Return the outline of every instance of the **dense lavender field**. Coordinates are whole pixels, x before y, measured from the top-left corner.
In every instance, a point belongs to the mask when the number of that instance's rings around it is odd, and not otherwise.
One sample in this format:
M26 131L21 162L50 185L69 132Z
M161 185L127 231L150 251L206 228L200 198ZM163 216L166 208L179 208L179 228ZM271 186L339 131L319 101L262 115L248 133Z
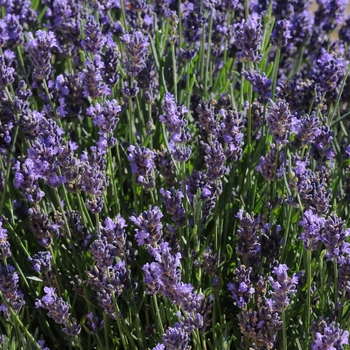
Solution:
M257 349L335 350L348 349L350 318L350 132L350 21L345 14L346 0L317 0L317 4L301 0L206 0L198 1L40 0L0 0L0 349L186 350Z

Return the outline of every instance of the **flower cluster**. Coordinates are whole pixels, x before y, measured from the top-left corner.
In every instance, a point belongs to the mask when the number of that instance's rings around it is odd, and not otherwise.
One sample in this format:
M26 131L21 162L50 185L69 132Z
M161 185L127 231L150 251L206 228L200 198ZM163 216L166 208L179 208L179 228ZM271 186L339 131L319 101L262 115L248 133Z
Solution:
M128 159L131 165L131 170L133 174L135 174L138 183L144 187L145 189L150 190L155 187L155 182L152 176L152 173L155 166L153 159L155 158L154 152L143 146L141 147L136 144L135 146L131 145L128 149L129 152Z

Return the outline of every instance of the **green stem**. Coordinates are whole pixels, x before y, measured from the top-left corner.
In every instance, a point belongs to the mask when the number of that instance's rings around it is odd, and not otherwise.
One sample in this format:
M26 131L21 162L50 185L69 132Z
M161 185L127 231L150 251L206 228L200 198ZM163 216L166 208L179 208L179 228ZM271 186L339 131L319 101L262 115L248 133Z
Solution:
M115 200L115 205L117 214L118 212L119 214L120 210L118 195L115 179L114 173L115 173L113 165L114 163L111 150L112 149L108 148L108 156L109 162L108 160L109 175L112 183L113 193L113 197Z
M52 111L54 114L56 119L58 119L58 117L55 105L54 104L51 99L47 84L45 79L41 80L43 81L44 89L50 105L52 109Z
M208 80L209 66L211 50L211 34L213 22L213 15L214 11L211 11L211 14L209 20L208 36L207 45L207 50L206 63L204 81L204 95L206 98L207 99L209 94L208 93Z
M157 298L156 294L153 294L152 297L155 308L156 315L157 321L157 325L161 334L164 334L164 329L163 324L159 310L158 301L157 303Z
M104 331L105 345L105 349L108 350L109 350L109 332L108 334L109 329L108 324L109 326L109 319L106 313L104 311L103 315L104 321Z
M253 147L252 142L252 115L251 111L252 103L252 97L253 93L252 86L253 85L249 84L248 91L248 101L249 105L248 110L248 131L247 129L248 135L248 146L247 144L248 150L247 154L248 160L248 171L247 178L248 190L250 194L249 199L249 206L251 210L253 207L254 195L253 191L249 191L252 187L251 169L252 167L252 151Z
M286 334L287 327L286 312L285 308L283 308L282 313L282 321L283 325L282 332L282 348L283 350L287 350L287 332Z
M348 64L348 67L345 76L344 76L340 90L338 94L337 100L332 113L331 117L330 117L328 122L331 123L338 109L339 104L343 91L344 87L346 83L346 81L350 71L350 64Z
M75 247L73 239L71 233L70 229L65 212L61 202L60 196L59 196L57 188L55 188L54 191L55 196L60 208L67 232L68 237L71 244L73 254L76 265L77 270L78 269L80 276L83 276L83 274L81 270L80 271L80 266L77 253Z
M177 101L177 71L176 62L175 47L175 43L173 43L171 44L172 62L173 78L174 92L175 101Z
M338 317L338 267L337 258L334 258L334 266L333 264L334 272L334 295L335 313L337 319Z
M330 127L332 128L338 124L339 123L346 118L350 116L350 112L347 113L343 115L343 116L331 123Z
M11 306L7 301L2 292L0 290L0 296L4 302L8 309L8 310L13 318L15 323L17 323L23 332L29 339L32 343L35 348L35 349L39 350L43 350L42 349L32 335L23 324L18 316L13 310Z
M311 288L312 276L311 255L311 250L307 249L309 250L306 250L306 261L307 281L307 302L305 310L306 314L305 335L305 348L308 348L310 330L311 322Z
M245 6L244 4L245 8L245 18L248 19L249 15L249 0L245 0Z
M276 52L276 55L273 69L272 84L273 84L272 87L271 97L274 101L275 99L275 92L277 83L278 71L280 59L281 54L281 50L279 47Z
M181 0L178 0L178 16L179 20L178 25L179 33L178 42L179 48L181 48L182 40L182 21L181 4Z

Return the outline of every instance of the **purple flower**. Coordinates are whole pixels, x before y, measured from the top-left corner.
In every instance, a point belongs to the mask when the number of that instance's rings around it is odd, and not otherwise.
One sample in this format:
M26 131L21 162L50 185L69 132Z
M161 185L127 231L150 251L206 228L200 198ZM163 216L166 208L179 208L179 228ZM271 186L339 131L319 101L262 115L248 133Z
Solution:
M201 307L201 302L204 298L204 296L194 291L194 287L190 284L186 284L181 281L174 286L174 290L169 293L167 291L163 294L173 303L181 307L181 309L189 313L196 312Z
M5 260L10 257L11 257L12 254L10 248L10 244L7 239L8 239L7 229L2 228L3 222L1 215L0 216L0 260Z
M174 286L181 282L181 278L180 263L181 255L180 253L172 254L168 243L164 242L155 248L150 247L149 250L156 261L150 264L146 263L142 268L145 274L144 278L144 282L147 286L147 294L154 294L159 293L163 295L167 294L167 297L172 300L174 296Z
M169 148L171 152L174 159L175 160L181 162L187 162L191 155L192 151L192 147L188 147L186 146L182 143L177 143L171 140L169 143ZM188 133L185 137L187 139L191 138L189 134Z
M330 32L336 28L337 24L340 24L342 21L343 14L346 8L348 0L319 0L318 2L319 6L318 10L315 12L315 16L316 26L326 32Z
M209 178L205 172L201 172L194 170L192 174L186 179L186 194L191 204L193 205L196 203L195 199L199 190L199 196L201 209L202 219L204 223L210 216L216 204L216 197L222 193L222 185L220 179L213 180L209 179Z
M207 168L208 168L207 174L209 178L213 180L220 179L226 173L226 169L225 165L226 159L223 148L219 141L215 139L208 144L203 142L200 142L204 148L205 152L204 160Z
M138 145L130 145L128 149L129 152L128 159L131 165L131 170L133 174L135 174L138 183L147 189L153 189L155 186L155 182L152 176L152 172L155 166L153 159L155 158L155 153L143 146L141 147Z
M9 39L9 36L6 23L3 19L0 19L0 47L4 47L4 46Z
M297 162L297 167L293 168L296 177L294 181L296 180L296 187L294 182L292 184L292 188L295 187L297 188L302 204L308 208L312 208L315 213L320 214L325 214L328 212L330 205L330 190L327 186L327 176L326 169L322 168L321 171L312 172L312 169L306 168L306 164L303 162Z
M234 110L230 110L227 112L222 109L219 113L222 117L220 121L219 134L223 141L225 153L227 160L234 162L238 160L242 157L243 135L242 131L244 127L245 121L242 113L238 113Z
M83 96L86 98L90 97L93 99L97 99L105 95L110 96L111 92L110 88L103 82L102 74L104 67L103 63L99 55L95 55L94 61L86 60L85 64L86 70L85 68L81 74L81 78L83 82Z
M41 307L49 311L48 314L49 317L54 319L55 322L59 324L66 324L68 320L69 314L69 306L68 302L65 302L62 298L57 296L55 292L55 288L49 287L44 287L45 296L42 297L42 300L37 299L35 306L37 308Z
M50 246L53 240L53 234L57 236L59 235L59 228L61 227L50 220L48 215L42 213L39 209L29 208L28 212L30 219L30 228L33 233L37 236L38 242L41 245L46 248Z
M262 32L261 25L259 22L259 16L254 15L245 20L243 19L241 23L234 25L234 42L235 46L239 49L237 56L242 62L259 62L263 56L258 52L262 39Z
M47 32L39 30L35 33L36 37L35 39L30 31L28 35L29 40L27 45L31 58L32 63L34 67L33 78L38 79L36 80L48 79L51 72L51 48L58 46L55 36L54 32Z
M174 187L173 189L172 187L169 191L162 188L159 191L162 196L162 200L165 205L167 211L169 215L171 215L172 219L177 226L180 227L184 224L185 220L185 211L182 202L184 196L181 190L175 191Z
M129 60L124 60L123 62L125 66L128 75L132 77L136 77L141 71L145 66L148 54L148 46L150 45L147 37L143 35L141 31L137 31L132 34L125 34L120 38L126 45L126 50L129 56Z
M349 332L341 329L339 324L333 322L328 325L325 321L321 321L321 326L317 327L316 331L314 331L315 339L312 345L311 350L324 350L333 349L342 350L344 345L348 344Z
M37 129L37 138L31 143L31 147L28 151L28 156L33 162L33 170L38 176L40 178L44 179L48 185L54 188L62 184L66 181L64 176L58 174L59 164L55 157L59 156L63 149L62 147L63 143L63 136L64 132L53 119L46 118L42 115L38 113L37 117L39 123Z
M163 344L158 344L153 348L151 349L153 350L165 350L165 345Z
M101 269L106 269L107 267L112 265L117 254L116 249L116 247L112 244L108 243L106 238L104 237L101 239L96 239L91 245L90 250L93 260L97 262L97 267Z
M18 160L13 168L15 171L15 175L14 184L15 188L19 188L22 189L29 194L35 192L37 189L37 180L39 176L35 171L34 163L31 159L27 159L21 164Z
M19 311L25 303L22 299L23 299L24 295L18 288L19 282L19 278L18 274L15 270L14 267L9 264L6 266L2 264L0 266L0 289L3 295L6 300L10 305L15 312ZM6 315L8 311L6 312L7 308L4 303L2 306L4 309Z
M238 242L237 251L242 257L250 262L250 266L258 266L260 262L260 258L261 246L259 238L259 232L263 225L259 215L258 218L254 218L253 213L251 216L246 212L244 217L241 209L236 216L240 221L240 227L237 231L238 238L239 238Z
M201 37L202 29L202 25L204 22L203 16L201 12L200 6L193 6L193 4L192 3L192 7L187 9L189 10L182 13L183 17L182 19L183 27L183 33L182 33L184 40L188 43L194 43Z
M311 143L311 148L310 153L316 161L322 160L326 159L324 160L332 159L334 156L333 148L331 147L330 146L333 139L333 133L329 126L320 126L318 130L320 131L316 134Z
M339 83L343 77L345 73L345 61L341 58L336 58L330 54L323 50L321 54L321 58L317 60L317 63L315 67L315 73L313 77L315 80L317 88L321 93L331 91L336 88Z
M189 340L189 334L183 328L179 323L176 323L174 327L168 327L162 338L163 344L165 345L165 349L170 350L180 350L178 349L185 350L190 349L189 344L188 346Z
M202 263L201 265L205 273L212 277L215 277L218 267L218 257L217 253L213 253L213 250L209 247L207 247L202 256Z
M304 242L304 248L307 250L317 250L317 243L321 240L320 231L323 227L325 223L325 219L323 217L319 217L316 213L315 215L312 210L305 210L303 218L298 224L303 227L304 231L299 238L300 240Z
M93 312L89 312L91 313L87 314L87 319L85 323L93 336L95 334L104 327L104 320L100 320L97 316L95 316Z
M88 157L85 152L81 157L81 169L82 173L79 182L80 187L81 185L81 190L95 197L100 197L109 184L109 180L106 174L106 160L103 155L100 149L96 149L96 147L91 147L91 152Z
M51 261L52 257L50 253L47 251L40 251L31 258L32 257L28 257L28 260L32 263L34 271L39 272L42 274L46 274L50 272L51 270Z
M188 111L187 110L186 106L178 107L176 103L173 95L167 92L162 103L162 109L164 114L159 117L160 121L165 123L167 127L167 131L171 133L180 134L181 132L187 124L187 122L184 118L184 114Z
M321 134L320 124L320 120L316 117L316 113L312 112L310 115L306 114L302 119L298 120L297 132L296 137L299 142L301 142L302 147L307 147L309 144L311 142L317 137Z
M271 91L272 81L266 77L265 73L264 72L261 74L256 71L252 70L246 71L243 70L242 73L246 80L253 85L254 91L258 93L259 97L260 95L259 101L263 103L266 103L271 96Z
M126 238L125 226L127 227L126 221L118 213L115 221L107 217L104 222L104 226L100 224L101 237L106 239L107 242L114 245L116 249L116 255L121 259L123 259L126 253L128 256L128 244Z
M277 146L277 148L275 144L270 144L270 149L266 157L266 158L262 156L260 158L259 164L256 168L256 170L260 172L263 177L270 181L274 181L275 180L275 176L276 174L276 179L281 177L283 174L285 170L282 166L284 157L284 153L280 151L279 156L277 160L277 151L279 146Z
M96 54L100 52L106 41L106 37L102 34L101 29L99 23L96 22L93 16L89 16L87 21L86 22L84 30L85 37L82 41L81 44L84 49L89 53Z
M176 11L166 10L165 15L169 23L170 31L170 33L168 37L168 41L172 44L176 42L177 27L179 22L179 18L177 15Z
M314 26L314 18L313 14L306 8L300 12L294 14L291 18L290 22L291 26L290 25L291 38L291 43L297 47L299 47L303 44L307 44L311 37Z
M24 40L23 29L22 25L20 24L18 16L17 16L13 14L6 14L5 18L5 22L7 27L7 31L9 38L7 42L10 47L19 45L23 44Z
M130 220L139 228L135 229L136 234L135 237L139 246L144 245L154 246L160 239L162 235L162 224L160 220L163 216L158 207L153 207L149 206L148 210L144 212L137 217L133 216L130 217Z
M114 99L110 101L106 100L103 104L95 103L95 107L91 106L87 108L86 112L89 116L93 117L93 124L99 128L99 134L103 135L113 133L119 120L117 116L121 113L121 108Z
M83 90L83 78L82 74L75 73L69 74L65 73L64 75L61 74L57 76L55 84L59 94L58 100L60 104L57 110L57 113L60 118L67 117L81 117L82 108Z
M345 228L345 222L333 212L325 221L321 231L321 242L325 245L327 250L326 257L331 259L335 258L337 259L344 255L344 253L350 254L349 243L346 242L346 238L350 235L350 229Z
M91 272L88 272L88 283L95 292L96 290L99 304L103 309L106 314L115 320L117 316L115 312L114 302L116 298L118 298L129 283L128 281L130 277L130 272L125 266L125 261L121 261L113 266L103 267L99 269L96 265L93 267Z
M242 334L249 339L253 341L261 348L273 349L277 334L278 330L282 329L282 322L280 318L280 314L272 309L271 305L267 299L263 297L258 298L257 306L258 312L250 310L244 310L239 314L237 315L240 329Z
M13 77L14 72L14 68L10 67L7 66L3 55L0 55L0 88L2 91L5 87L14 82L14 75Z
M272 44L273 44L281 48L287 45L288 41L291 37L290 32L290 26L291 26L290 22L284 19L276 22L272 33L270 39Z
M118 51L116 49L116 44L111 40L107 40L106 48L105 52L101 53L101 58L103 62L104 66L102 75L104 80L109 87L112 87L116 85L119 79L119 73L118 68L120 55Z
M236 303L239 308L244 308L249 302L253 295L255 291L250 280L250 275L252 268L246 269L245 265L241 265L240 267L234 270L235 277L234 279L234 283L228 283L228 289L231 293L231 297Z
M201 103L203 104L198 104L196 111L198 114L198 120L200 127L204 130L209 134L216 134L217 131L219 126L219 123L217 115L215 114L214 107L211 103Z
M76 337L77 336L80 334L82 326L79 323L78 325L76 319L73 318L72 321L67 322L67 323L63 329L62 327L62 332L70 336Z
M51 350L47 347L45 347L45 340L38 340L37 342L40 347L44 350Z
M345 258L344 256L341 260L341 264L339 265L338 278L338 282L339 290L345 298L345 300L349 301L350 291L350 257L348 256Z
M121 91L126 98L129 99L136 97L139 91L138 83L137 81L133 81L132 84L132 86L130 86L129 82L125 81L123 83L124 87L121 88Z
M272 307L274 311L281 312L289 306L290 302L289 295L294 294L297 292L295 287L298 283L298 277L294 274L291 278L286 274L289 269L285 264L280 264L279 266L274 268L273 271L277 278L275 281L271 276L268 278L271 284L273 291L269 291L273 298L272 303Z
M270 129L270 131L274 140L277 144L284 144L289 143L287 139L288 135L293 129L293 128L296 123L295 119L290 112L288 103L285 100L279 99L275 103L271 101L271 105L268 110L268 115L267 113L266 119Z

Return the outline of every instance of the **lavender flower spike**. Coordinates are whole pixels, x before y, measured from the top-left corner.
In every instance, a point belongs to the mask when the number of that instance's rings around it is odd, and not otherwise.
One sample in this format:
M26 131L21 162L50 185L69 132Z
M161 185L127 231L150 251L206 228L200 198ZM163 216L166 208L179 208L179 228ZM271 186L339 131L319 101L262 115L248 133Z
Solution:
M85 32L85 37L81 44L84 49L89 53L95 54L100 52L107 39L106 38L102 33L101 30L99 23L96 22L93 16L90 16L87 21L86 24L84 32Z
M304 231L299 238L301 240L304 242L304 248L307 250L317 250L317 244L321 239L320 231L325 223L325 218L320 217L316 214L314 214L312 210L308 210L304 212L304 217L299 223L299 225L304 227Z
M259 99L262 103L266 103L271 96L271 91L272 81L266 77L265 73L260 74L259 72L252 70L248 70L250 71L242 71L242 73L247 81L253 85L254 91L258 93L260 97Z
M290 303L289 295L296 293L295 285L298 284L298 277L294 274L291 278L287 276L288 267L284 264L280 264L279 266L274 268L273 272L276 274L277 280L275 280L271 277L269 277L269 282L270 280L273 290L269 293L273 296L272 305L274 311L280 312L288 307Z
M139 228L135 230L136 234L135 237L139 246L142 245L149 245L151 246L155 244L160 240L162 233L162 225L160 220L163 216L158 207L153 207L149 206L148 210L144 212L137 217L131 215L130 220Z
M284 144L288 143L287 138L290 131L293 131L293 128L296 123L296 119L292 115L290 111L288 103L284 100L278 99L275 104L273 101L270 107L269 106L268 114L266 118L272 135L274 140L278 144Z
M155 166L155 164L153 160L155 156L154 152L143 146L135 145L136 146L131 145L128 149L129 152L128 159L130 161L132 173L137 177L137 182L147 189L153 189L155 186L155 182L152 176L152 172Z
M38 80L47 79L51 72L51 65L50 61L51 57L51 48L58 46L55 36L54 32L47 32L39 30L35 33L36 37L35 39L30 31L28 34L29 41L28 44L28 50L31 56L31 60L34 67L33 77Z
M346 238L350 235L350 229L345 229L345 222L333 212L327 219L324 224L323 228L321 232L321 239L325 246L327 250L326 257L331 259L334 258L339 258L345 253L349 254L350 251L348 242L346 242Z
M48 314L49 317L54 319L55 322L59 324L66 324L68 320L69 314L69 306L68 302L65 302L62 298L57 296L55 292L55 288L49 287L44 287L44 292L47 294L40 301L38 298L35 304L36 308L41 307L49 311Z
M341 329L339 325L333 322L328 325L325 321L320 321L319 325L314 333L316 339L313 343L311 349L314 350L318 350L331 349L342 350L344 345L348 344L349 332Z
M7 239L8 239L8 237L7 230L1 227L3 223L2 218L0 214L0 260L4 260L10 257L11 257L12 254L10 248L10 244Z
M339 83L343 77L345 73L345 61L341 58L337 58L328 53L323 50L321 58L317 61L315 73L314 78L317 84L317 88L321 93L330 91L336 88Z
M235 275L236 275L234 283L228 283L228 289L231 293L231 297L236 303L239 308L244 308L250 300L255 291L252 285L250 278L250 274L253 268L247 268L243 265L242 265L234 271Z
M127 34L123 35L120 39L126 43L126 49L128 53L130 58L128 61L124 60L123 63L125 64L128 75L132 77L136 77L142 70L146 66L146 62L148 54L148 47L150 44L147 37L143 35L141 31L137 31L132 34Z
M247 21L243 20L239 23L234 26L235 33L234 42L235 46L240 50L237 54L237 57L243 62L259 62L263 56L258 52L262 39L262 32L261 25L259 22L259 17L255 15L248 17Z
M271 43L281 48L282 47L286 46L288 42L289 41L287 40L292 38L290 34L290 26L291 26L290 22L284 19L280 20L275 23L275 26L270 38L271 39Z
M183 192L179 190L177 191L173 188L170 189L170 191L161 188L159 192L160 192L162 196L162 200L166 207L167 211L171 216L176 225L180 227L184 224L185 220L185 212L184 208L182 204L182 201L184 197Z
M160 121L165 123L167 127L167 131L171 133L180 133L183 128L187 125L187 121L184 119L184 115L187 111L186 106L178 107L176 103L173 95L167 92L162 103L162 109L164 114L159 117Z

